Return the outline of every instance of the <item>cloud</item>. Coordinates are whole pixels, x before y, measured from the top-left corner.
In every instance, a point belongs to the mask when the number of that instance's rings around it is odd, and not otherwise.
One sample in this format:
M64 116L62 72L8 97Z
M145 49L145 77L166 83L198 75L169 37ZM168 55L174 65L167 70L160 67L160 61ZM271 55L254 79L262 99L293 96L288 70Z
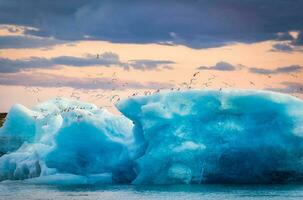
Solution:
M264 75L273 74L278 74L289 73L293 73L302 71L303 67L299 65L289 65L291 66L279 67L278 68L271 70L272 69L256 68L249 68L249 70L251 73L260 74L266 74Z
M160 65L164 69L171 69L173 68L169 65L171 64L175 64L175 62L166 60L154 60L142 59L140 60L131 60L128 65L135 69L143 70L147 70L158 69Z
M269 90L279 92L292 94L294 93L303 94L303 85L302 83L294 82L284 82L281 84L285 86L284 87L278 88L279 87L273 88L266 88L264 89Z
M286 87L286 89L285 90L290 92L291 93L298 93L303 94L303 83L291 82L283 82L283 85L287 86Z
M300 32L299 32L298 36L294 41L293 39L293 44L297 46L302 46L303 44L303 31L302 31Z
M286 33L277 33L277 36L276 41L290 41L294 40L294 37L288 32L284 32Z
M58 65L72 66L76 67L95 66L104 66L109 67L113 65L121 65L123 68L122 62L121 62L118 54L110 52L106 52L98 56L94 55L87 55L87 57L81 57L63 56L55 57L50 59L50 60L53 64L53 66Z
M174 61L160 60L133 60L125 62L122 62L117 54L110 52L106 52L98 56L92 55L87 55L87 57L80 57L64 56L54 57L49 59L40 57L32 57L25 59L21 59L13 60L5 58L0 58L0 73L10 73L33 69L54 68L58 66L82 67L97 66L108 67L115 66L123 68L128 70L129 69L146 70L167 69L169 64L174 64Z
M0 36L0 49L9 49L28 48L32 48L49 47L60 44L66 43L67 42L56 39L50 38L44 38L29 36Z
M221 61L221 62L216 63L216 65L212 66L201 66L196 69L200 70L211 70L226 71L233 71L237 70L238 67L235 66L229 63Z
M274 52L283 52L287 53L298 52L302 52L303 50L303 48L301 46L297 46L293 45L293 42L285 42L287 43L283 42L285 43L277 43L273 45L271 50L269 51Z
M288 44L278 43L273 45L271 50L269 51L276 52L286 52L290 53L294 51L294 48L290 45Z
M110 78L95 78L71 77L54 75L50 74L40 73L31 74L27 73L15 73L13 74L0 74L0 85L26 86L29 87L56 87L54 88L63 87L69 87L79 89L99 89L110 90L114 89L118 90L131 89L149 89L170 88L174 86L174 85L170 83L152 82L141 83L133 81L118 80L114 81Z
M186 1L172 0L162 1L158 0L150 1L135 0L131 1L118 0L114 1L106 0L74 0L72 4L69 2L60 0L44 1L29 0L25 1L15 0L0 0L0 24L7 24L29 26L37 29L26 30L25 34L70 41L83 40L103 40L122 43L158 43L172 45L185 45L192 48L204 48L215 47L237 42L251 43L268 40L290 40L289 32L293 30L303 30L303 1L293 1L277 0L273 1L255 0L243 0L239 1L231 0L204 0L198 1L190 0ZM295 44L301 44L300 38Z

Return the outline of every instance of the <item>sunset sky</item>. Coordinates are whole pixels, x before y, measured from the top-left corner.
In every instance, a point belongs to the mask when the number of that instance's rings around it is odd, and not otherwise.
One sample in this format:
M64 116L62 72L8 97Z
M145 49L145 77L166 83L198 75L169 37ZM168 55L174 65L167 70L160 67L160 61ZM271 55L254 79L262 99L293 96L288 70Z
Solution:
M76 0L72 1L52 0L0 0L0 89L1 93L0 112L6 112L16 102L30 107L41 101L58 96L83 100L113 109L112 105L120 98L127 98L128 96L149 94L158 90L195 88L206 89L264 89L283 92L303 98L303 0L199 0L134 1Z

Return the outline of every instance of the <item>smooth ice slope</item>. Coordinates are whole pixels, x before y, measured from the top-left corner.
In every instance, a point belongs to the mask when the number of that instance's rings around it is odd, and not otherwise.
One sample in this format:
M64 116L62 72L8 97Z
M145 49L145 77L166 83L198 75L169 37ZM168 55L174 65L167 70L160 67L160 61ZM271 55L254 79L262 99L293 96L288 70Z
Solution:
M303 102L291 96L268 92L250 91L188 91L184 92L172 92L139 98L128 99L117 106L123 114L135 122L136 134L145 139L146 147L145 153L136 162L135 169L137 176L133 183L138 184L195 183L208 183L212 182L219 183L265 183L291 181L302 181L303 175Z
M0 151L5 154L0 157L0 180L13 179L27 179L31 183L66 184L130 183L137 184L217 183L277 183L293 181L303 182L303 101L288 95L262 91L184 91L180 92L170 92L141 97L131 98L119 103L117 107L125 116L113 115L104 109L100 109L92 104L58 98L39 104L32 109L28 109L21 105L12 106L4 125L0 130Z

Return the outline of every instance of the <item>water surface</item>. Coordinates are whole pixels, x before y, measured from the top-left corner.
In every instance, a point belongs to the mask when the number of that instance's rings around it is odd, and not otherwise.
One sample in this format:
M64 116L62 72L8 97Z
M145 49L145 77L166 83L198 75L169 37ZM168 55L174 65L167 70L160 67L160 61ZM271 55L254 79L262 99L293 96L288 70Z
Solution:
M113 199L117 200L124 199L128 200L133 199L139 200L180 199L194 200L198 199L217 200L235 200L239 199L243 200L254 199L273 199L278 200L283 199L296 200L303 199L303 185L218 185L175 185L171 186L167 185L157 186L145 186L123 185L109 185L105 186L79 185L68 186L48 185L38 185L21 182L5 182L0 184L0 199L7 200L64 200L69 199L78 200L106 200Z

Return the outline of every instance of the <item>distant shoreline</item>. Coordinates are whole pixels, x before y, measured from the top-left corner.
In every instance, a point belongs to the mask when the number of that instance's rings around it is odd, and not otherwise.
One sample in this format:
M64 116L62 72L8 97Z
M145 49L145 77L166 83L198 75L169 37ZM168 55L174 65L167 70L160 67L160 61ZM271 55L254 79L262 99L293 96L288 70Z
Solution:
M0 113L0 128L2 126L5 120L5 118L7 115L7 113Z

